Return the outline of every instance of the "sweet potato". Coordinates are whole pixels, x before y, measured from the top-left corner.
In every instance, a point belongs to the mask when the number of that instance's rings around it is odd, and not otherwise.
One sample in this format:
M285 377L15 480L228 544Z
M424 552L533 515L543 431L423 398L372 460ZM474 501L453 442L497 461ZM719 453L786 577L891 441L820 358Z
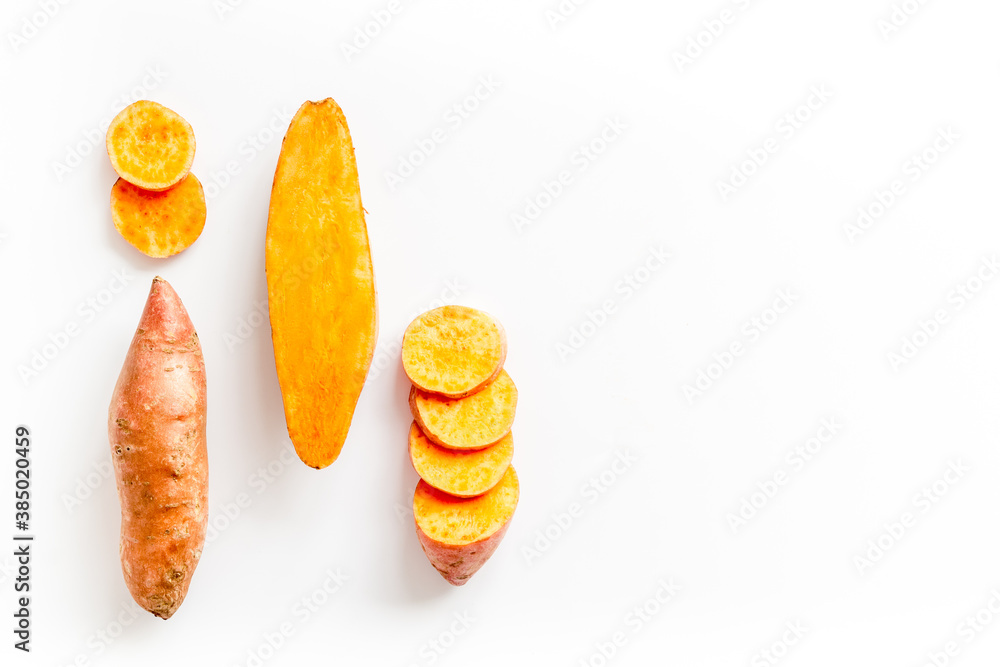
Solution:
M496 485L509 467L513 452L513 438L509 432L496 443L483 449L462 451L441 447L430 441L414 421L409 431L409 454L414 469L423 480L438 490L459 497L471 497L483 494Z
M178 295L166 281L156 276L115 388L109 410L108 431L121 508L120 556L125 582L137 604L164 620L173 615L185 598L205 542L208 512L208 465L206 441L206 378L201 346L193 325Z
M452 398L460 398L479 391L495 379L502 369L507 349L505 332L499 322L486 313L472 308L450 305L434 309L419 316L407 327L403 337L402 356L404 369L411 382L420 389Z
M107 151L113 167L120 177L141 188L154 191L166 190L180 182L188 173L193 163L196 146L195 136L191 125L177 113L155 102L147 100L140 100L122 110L112 121L107 130L106 141Z
M409 397L409 405L413 416L428 439L438 445L454 449L477 449L492 445L509 433L514 419L518 394L515 386L509 375L503 369L495 380L480 391L459 399L450 399L412 387Z
M450 584L462 585L485 564L495 551L506 532L518 502L519 486L514 468L510 465L499 483L483 495L465 499L456 497L437 490L422 480L418 483L414 496L413 508L418 539L428 559Z
M148 256L159 258L171 256L185 250L200 236L205 224L207 211L204 192L201 184L193 174L188 174L180 183L168 190L159 192L142 189L119 177L112 189L111 202L112 217L116 228L126 241Z
M266 267L269 309L276 366L289 435L302 462L320 470L340 456L373 356L377 338L377 295L352 140L344 114L333 99L304 103L294 116L282 144L272 190L266 236Z

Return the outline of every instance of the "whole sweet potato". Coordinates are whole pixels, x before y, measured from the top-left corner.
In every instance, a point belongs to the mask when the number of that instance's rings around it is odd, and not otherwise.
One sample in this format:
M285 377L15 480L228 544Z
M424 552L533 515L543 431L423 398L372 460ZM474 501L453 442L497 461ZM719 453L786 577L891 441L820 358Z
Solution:
M184 599L205 543L208 505L208 464L206 442L206 376L202 351L196 331L177 293L159 276L153 280L150 293L116 385L109 410L108 430L121 507L120 557L125 581L134 599L142 607L164 620L174 614Z

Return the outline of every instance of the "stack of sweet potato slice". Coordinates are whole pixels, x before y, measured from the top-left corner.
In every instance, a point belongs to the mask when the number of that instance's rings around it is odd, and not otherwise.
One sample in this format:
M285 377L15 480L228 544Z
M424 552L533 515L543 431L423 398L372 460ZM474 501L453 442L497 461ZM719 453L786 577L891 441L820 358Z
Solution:
M191 245L201 235L206 219L206 201L202 185L190 171L197 143L191 125L181 116L167 107L148 100L140 100L122 110L112 121L107 132L106 145L111 164L120 177L112 188L111 203L112 218L116 228L126 241L150 257L163 258L179 253Z
M500 324L487 313L463 306L446 306L423 313L409 325L404 335L402 353L404 370L413 384L408 401L414 420L409 433L409 455L414 468L421 478L415 491L413 508L418 538L428 559L449 583L462 586L489 559L503 538L519 499L518 478L511 464L513 445L511 430L517 403L517 389L503 367L507 349L505 332Z

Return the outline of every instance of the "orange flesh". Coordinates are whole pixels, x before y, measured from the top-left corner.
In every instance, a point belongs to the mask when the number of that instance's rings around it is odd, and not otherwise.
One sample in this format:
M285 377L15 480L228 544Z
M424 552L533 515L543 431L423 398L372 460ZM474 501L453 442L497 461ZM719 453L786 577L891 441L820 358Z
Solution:
M160 258L177 254L191 245L201 234L205 224L207 211L203 187L193 174L189 174L177 186L162 192L143 190L122 179L117 180L112 190L111 201L112 217L117 230L129 243L148 256Z
M106 146L112 165L121 178L143 189L155 191L166 190L181 181L188 173L193 163L196 145L193 130L188 122L175 112L155 102L140 100L122 110L112 121L107 132Z
M304 103L293 118L282 145L272 189L266 237L266 277L275 361L289 435L302 461L313 468L325 468L340 455L372 358L377 337L377 306L373 269L352 140L344 114L333 99Z
M416 423L412 423L409 435L409 453L413 467L423 480L438 490L460 497L471 497L485 493L498 483L509 466L513 455L513 438L509 433L494 445L483 449L464 451L452 450L432 444Z
M407 328L403 338L402 355L404 369L411 382L422 390L454 398L459 398L475 392L484 387L500 374L506 355L506 340L504 331L497 321L483 311L461 306L445 306L427 312L415 319Z
M517 474L511 465L504 474L500 482L486 493L472 498L460 498L438 491L421 479L415 491L413 508L417 527L432 540L441 544L456 546L468 545L486 539L505 526L512 516L518 502L519 488Z
M510 431L515 415L518 394L515 385L507 373L503 369L496 379L482 390L460 399L451 399L412 388L410 395L410 409L415 419L429 439L437 445L455 449L475 449L489 446L502 438Z

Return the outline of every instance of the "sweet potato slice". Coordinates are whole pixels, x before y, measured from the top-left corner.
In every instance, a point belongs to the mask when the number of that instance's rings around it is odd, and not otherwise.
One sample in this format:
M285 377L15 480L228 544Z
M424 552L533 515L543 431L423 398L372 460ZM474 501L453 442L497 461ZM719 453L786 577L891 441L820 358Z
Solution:
M509 432L495 444L483 449L462 451L440 447L429 440L414 421L409 432L409 454L414 469L423 480L438 490L460 497L472 497L485 493L500 481L510 464L513 454L513 438Z
M499 483L483 495L465 499L456 497L437 490L421 479L415 491L413 508L418 539L428 559L450 584L462 585L485 564L495 551L506 532L518 502L519 490L518 479L513 466L509 466Z
M206 439L206 378L201 346L193 325L178 295L166 281L156 276L115 387L108 413L108 431L121 508L120 558L125 581L131 594L140 607L165 620L175 613L186 596L205 543L208 515L208 461Z
M189 247L201 234L205 224L207 212L204 191L201 184L193 174L188 174L181 182L169 190L157 192L142 189L119 177L113 187L111 197L112 217L116 228L126 241L150 257L163 258L179 253Z
M476 449L489 446L503 438L510 430L514 419L518 394L515 385L506 371L502 370L495 380L480 391L459 399L451 399L412 387L409 397L409 405L413 416L428 439L438 445L454 449Z
M507 350L506 335L501 325L487 313L469 307L449 305L434 309L419 316L407 327L403 337L402 356L404 370L413 384L422 390L452 398L461 398L480 390L494 380L502 369Z
M122 110L112 121L108 128L106 140L107 151L113 167L120 177L141 188L154 191L166 190L180 182L189 172L193 163L196 146L195 136L191 125L177 113L160 104L147 100L140 100Z
M284 138L273 183L266 236L266 270L270 319L276 367L289 435L301 460L313 468L325 468L340 455L372 360L377 338L377 300L374 275L352 140L344 114L333 98L304 104L297 111Z

